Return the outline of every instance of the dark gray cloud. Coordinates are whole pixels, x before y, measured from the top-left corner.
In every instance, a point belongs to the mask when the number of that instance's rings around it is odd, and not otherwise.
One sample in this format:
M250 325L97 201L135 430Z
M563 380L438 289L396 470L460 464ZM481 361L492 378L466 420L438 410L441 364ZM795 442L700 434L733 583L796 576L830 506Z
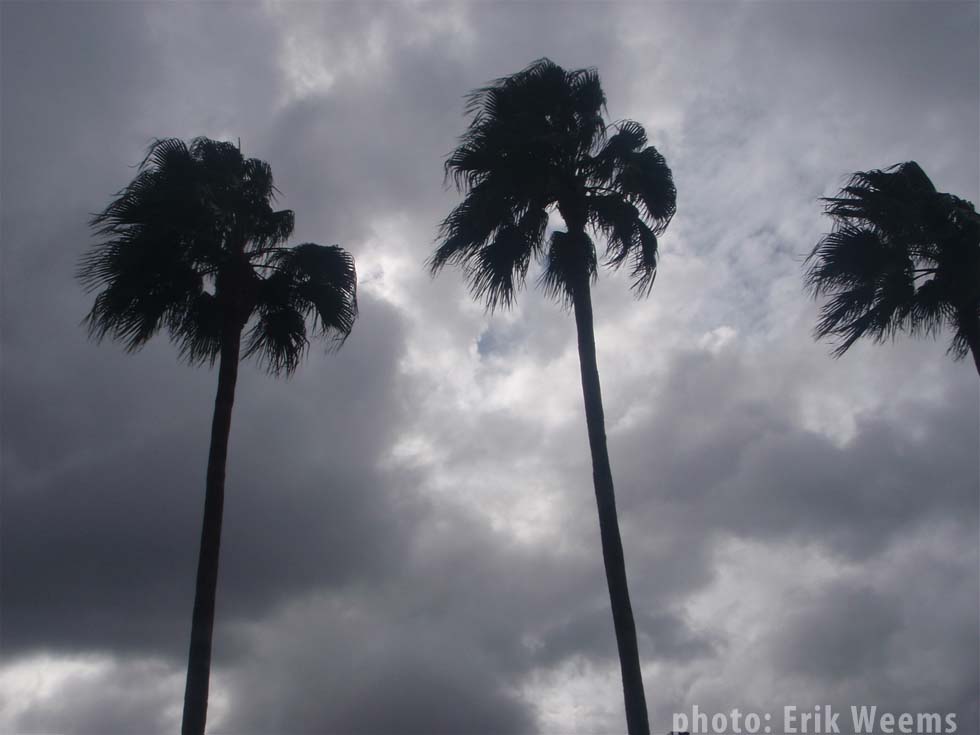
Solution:
M796 611L783 629L775 637L780 654L777 662L784 670L805 675L841 677L859 676L864 672L881 668L888 650L902 627L898 600L891 599L868 588L847 584L835 584L823 589L800 610Z
M114 420L121 400L118 392L85 406L73 426L64 414L59 418L73 457L55 452L30 458L30 451L44 445L45 437L11 436L4 446L11 463L4 482L4 649L10 654L44 645L83 651L125 646L182 656L200 523L212 387L201 382L195 396L172 376L193 377L192 369L172 367L169 380L150 377L133 391L147 404L166 395L170 407L127 427ZM343 585L363 574L384 574L395 566L413 510L389 495L388 481L377 463L379 452L391 438L384 417L393 417L393 371L400 347L398 318L391 309L367 299L362 304L362 316L377 319L380 328L351 337L342 354L322 356L316 348L302 375L278 385L256 370L245 370L239 385L228 477L228 506L224 529L221 618L256 615L290 593L316 584ZM29 426L36 417L31 405L14 400L5 404L4 419L8 426ZM86 456L68 437L84 437L95 426L107 433L101 449ZM43 394L45 373L21 384L29 396ZM174 355L158 355L159 367L174 363ZM358 552L360 538L374 539ZM312 430L321 420L330 430Z
M858 559L881 550L916 525L950 517L971 525L978 508L975 449L969 438L977 436L976 387L967 370L962 370L936 403L923 401L916 395L889 394L890 402L857 420L853 436L843 443L799 423L800 394L758 392L751 364L729 347L714 355L706 351L679 353L656 393L653 415L614 445L614 462L620 473L620 501L631 524L647 523L658 531L673 528L710 535L719 531L757 538L789 537L824 545L835 554ZM648 477L648 467L657 466L656 476Z
M682 206L663 242L662 272L649 301L632 301L623 274L603 276L595 291L599 356L615 477L654 730L669 730L672 710L870 701L892 708L956 711L963 733L977 723L977 385L968 365L950 363L933 341L858 347L838 362L808 338L816 308L800 293L799 260L825 226L816 201L851 171L916 157L943 190L980 197L976 68L978 13L973 3L452 4L7 3L2 12L2 473L0 729L16 732L166 732L175 729L179 708L215 375L181 366L163 338L137 355L87 341L78 323L91 303L72 278L89 237L85 223L130 176L148 141L158 135L240 137L245 152L271 162L285 205L297 212L297 241L339 242L358 257L363 311L349 343L330 356L316 345L295 379L278 382L250 367L242 371L232 431L211 721L228 732L609 732L623 729L615 649L601 564L571 317L529 287L514 312L489 316L470 302L457 272L430 279L423 267L439 222L458 197L441 183L441 162L462 130L464 92L546 55L567 66L599 66L613 118L638 118L674 168Z

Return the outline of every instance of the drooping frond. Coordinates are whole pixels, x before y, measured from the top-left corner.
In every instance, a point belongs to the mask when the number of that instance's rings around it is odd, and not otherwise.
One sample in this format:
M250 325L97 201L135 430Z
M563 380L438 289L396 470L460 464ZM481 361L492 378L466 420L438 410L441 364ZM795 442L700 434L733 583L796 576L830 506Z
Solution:
M191 299L201 292L202 280L177 243L170 239L157 240L152 232L140 230L130 236L108 241L93 249L83 258L78 276L88 291L101 289L85 321L91 336L99 341L107 336L123 342L129 352L138 349L162 328L182 323Z
M671 172L663 156L651 145L639 152L628 155L622 168L614 177L614 188L622 192L625 197L643 211L656 235L663 233L676 212L676 190Z
M203 291L195 296L190 296L184 310L180 314L174 313L175 321L169 325L171 333L175 335L181 357L191 364L204 364L213 365L219 355L221 347L222 328L224 323L222 311L218 302L213 294Z
M805 275L805 285L816 296L870 284L895 272L905 273L907 278L912 279L912 262L906 250L882 237L872 229L845 223L824 237L817 245L807 259L809 265Z
M842 339L834 354L843 354L860 338L867 335L878 341L893 336L896 331L905 325L911 314L912 298L915 292L913 264L906 251L894 245L873 230L845 224L821 240L809 257L805 283L814 295L834 294L823 307L815 333L818 339L833 335Z
M945 322L955 318L955 310L951 309L946 287L941 278L933 277L927 280L917 287L914 298L911 304L908 329L911 334L934 336L941 330Z
M590 186L608 187L634 154L642 150L647 141L646 132L640 124L631 120L626 120L615 124L616 131L613 135L609 136L604 146L593 156L587 161Z
M275 310L288 306L305 318L313 318L313 334L332 337L334 348L339 348L350 333L357 315L357 279L353 256L338 246L322 246L312 243L305 243L292 248L277 251L270 261L279 271L266 279L258 299L258 309L269 308Z
M305 354L309 344L304 315L288 303L259 303L256 321L245 336L244 358L255 357L260 365L270 373L276 375L283 374L288 375L295 371Z
M474 252L473 257L467 260L466 273L472 292L477 299L485 302L491 311L500 306L511 307L517 291L522 288L532 257L539 252L548 220L547 212L543 210L529 210L518 222L499 227L490 241Z
M493 237L494 233L501 227L512 225L521 215L518 204L507 187L497 186L497 182L491 179L482 182L469 191L462 202L452 211L440 225L439 236L442 241L428 263L433 274L447 264L464 265L477 254L478 250Z
M554 231L550 240L543 271L538 282L547 295L557 300L566 307L571 305L576 286L583 278L593 282L596 277L597 264L594 245L587 234Z
M647 224L640 212L629 200L616 194L607 194L590 197L590 222L596 231L602 234L607 241L606 264L617 270L628 261L633 282L633 290L638 297L648 295L655 278L658 260L658 241L656 232Z

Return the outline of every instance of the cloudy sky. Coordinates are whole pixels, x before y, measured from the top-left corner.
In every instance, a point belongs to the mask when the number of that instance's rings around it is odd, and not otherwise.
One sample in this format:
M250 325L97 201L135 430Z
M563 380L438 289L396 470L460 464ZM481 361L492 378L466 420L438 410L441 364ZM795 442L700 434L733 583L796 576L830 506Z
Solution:
M204 136L240 141L245 153L270 162L286 207L296 210L296 242L340 243L357 257L362 313L344 350L330 356L316 346L294 379L275 381L249 365L240 376L231 440L210 718L213 733L488 733L611 733L625 730L617 660L602 566L571 316L530 287L512 312L486 315L453 270L432 280L424 269L439 221L459 199L442 181L442 162L464 128L463 94L544 55L569 68L598 66L613 119L638 119L675 172L679 212L663 238L660 274L648 301L633 300L626 273L603 273L594 294L598 351L614 473L653 731L667 732L674 712L875 704L888 711L957 713L959 732L978 732L978 381L971 364L947 359L944 339L857 346L839 361L810 336L818 307L801 292L801 260L828 226L817 199L840 188L846 173L916 159L941 190L979 200L978 13L976 2L530 3L3 3L2 7L2 616L0 620L0 732L164 734L178 728L216 373L183 366L164 337L135 355L88 341L79 323L91 304L72 276L91 240L86 221L129 181L151 138Z

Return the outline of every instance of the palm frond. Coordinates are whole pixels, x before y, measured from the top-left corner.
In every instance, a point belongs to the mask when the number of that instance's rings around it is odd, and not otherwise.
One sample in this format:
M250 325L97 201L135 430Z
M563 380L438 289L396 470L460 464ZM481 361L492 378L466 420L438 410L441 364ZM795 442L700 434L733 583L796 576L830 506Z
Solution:
M289 305L305 317L312 317L314 322L314 334L333 337L335 347L339 348L350 334L357 316L357 279L354 259L348 252L336 245L322 246L312 243L306 243L276 253L273 261L280 270L280 274L288 279L287 288L269 292L270 303L288 301ZM266 279L276 286L276 275Z
M844 222L834 231L824 236L807 258L808 266L805 275L805 285L815 297L839 290L873 283L882 275L896 270L911 271L912 263L906 251L896 246L873 229Z
M509 187L499 185L496 179L488 179L475 186L441 223L439 231L440 244L429 262L430 271L434 274L447 264L465 265L471 258L475 257L481 247L490 240L501 227L512 226L522 215Z
M567 83L571 90L578 142L578 156L583 157L589 155L597 146L605 141L607 127L603 118L606 105L606 99L597 70L593 67L566 72Z
M641 151L627 154L621 169L614 177L614 188L621 192L638 207L642 207L656 235L663 233L676 212L676 190L671 171L662 155L651 145Z
M627 199L617 194L607 194L590 197L590 224L605 237L607 243L606 265L618 270L627 261L631 262L632 287L637 297L648 295L655 279L658 256L658 242L656 234L644 221L639 210Z
M499 306L511 307L517 292L523 287L531 258L539 252L549 217L545 210L530 210L515 224L507 224L497 229L494 237L477 250L468 263L466 273L474 297L485 302L491 312Z
M821 240L808 258L804 284L814 296L829 295L833 297L822 308L815 334L818 338L836 336L841 340L833 354L842 355L859 339L865 336L881 341L910 326L913 315L913 302L915 294L914 265L908 253L872 229L845 223Z
M267 203L275 199L277 193L270 165L266 162L253 158L243 161L242 174L243 187L247 193L247 197L255 203Z
M616 175L620 173L628 161L631 155L643 149L647 141L645 130L639 123L631 120L625 120L614 125L616 132L607 139L604 146L593 156L588 159L589 179L590 186L607 187L612 183Z
M633 247L633 263L631 273L633 280L632 288L637 298L648 296L651 290L656 277L659 255L659 245L657 236L654 231L643 222L639 222L637 226L639 237L639 247Z
M101 243L84 256L77 275L87 291L101 290L85 320L90 336L99 341L107 336L123 342L127 350L132 351L139 348L162 328L181 321L190 297L202 290L202 279L172 240L155 240L151 233L139 231L139 237L119 238Z
M543 271L539 279L539 284L548 296L557 300L565 307L571 306L576 285L585 280L594 282L596 278L597 264L594 245L586 233L573 233L554 231L550 240Z
M916 162L907 162L884 169L855 173L836 197L825 198L825 213L841 222L856 222L876 230L883 237L903 240L913 246L923 237L926 212L936 192L935 187Z
M169 328L179 349L180 357L190 364L214 364L220 353L222 332L224 324L224 316L217 300L213 294L203 291L195 296L189 297L186 308L174 313Z
M248 243L249 252L258 254L281 245L287 241L292 234L295 223L295 216L292 210L273 211L269 207L260 210L257 206L258 211L251 221L250 232L251 236Z
M975 305L971 308L951 309L946 319L953 325L953 336L947 351L954 359L962 359L971 351L971 335L976 335L980 328L980 306Z
M638 245L639 237L637 225L643 223L639 210L625 198L617 194L605 194L589 197L589 220L595 229L605 237L607 243L606 258L607 264L617 269L627 259L632 249Z
M935 336L943 327L946 322L955 319L955 311L951 306L948 296L948 288L943 282L941 278L933 277L918 286L911 304L908 329L910 333L916 336Z
M149 146L145 157L137 168L141 171L151 167L158 170L173 170L193 163L189 148L182 140L174 138L167 139L156 139Z
M309 346L304 315L288 305L271 306L262 304L258 308L256 321L245 336L243 358L256 357L259 364L273 375L291 375L301 362Z

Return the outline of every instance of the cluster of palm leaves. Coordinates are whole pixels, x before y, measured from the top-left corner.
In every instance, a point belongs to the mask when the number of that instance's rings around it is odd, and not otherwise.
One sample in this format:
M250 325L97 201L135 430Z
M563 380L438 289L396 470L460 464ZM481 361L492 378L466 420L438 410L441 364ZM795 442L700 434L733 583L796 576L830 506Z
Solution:
M825 212L834 219L834 229L813 249L804 278L812 294L828 296L815 331L818 337L837 337L840 341L834 354L841 355L864 336L879 342L904 332L916 335L935 335L947 327L954 334L948 351L958 359L971 352L980 373L980 217L969 202L939 191L916 162L908 162L883 170L856 173L836 197L825 199Z
M130 351L137 349L164 327L190 363L214 363L220 354L223 332L251 326L244 336L244 356L256 356L272 373L293 372L309 344L307 319L312 316L314 333L331 333L341 340L350 332L356 315L356 283L353 259L338 246L326 247L309 243L290 248L283 247L294 228L294 212L271 207L276 191L269 165L257 159L245 159L236 145L199 138L188 144L174 138L154 142L136 177L92 223L102 241L83 259L79 277L88 288L101 290L87 319L93 337L120 339Z
M463 266L475 296L492 307L510 305L524 281L532 257L543 260L542 286L551 294L571 304L576 285L583 279L594 279L598 260L588 229L606 239L606 263L615 268L629 263L637 293L648 294L656 272L659 236L675 214L676 194L671 174L663 157L648 142L642 125L628 119L610 126L604 119L605 98L595 69L567 71L545 59L514 75L469 93L466 110L474 116L458 147L445 162L446 177L467 195L441 225L441 243L430 261L434 272L449 263ZM560 213L567 229L553 231L548 242L544 243L551 209Z
M219 364L182 729L183 735L202 735L205 726L227 449L239 359L254 357L273 374L294 372L314 337L329 337L338 347L351 331L357 312L355 262L344 249L307 243L287 248L294 222L293 212L272 208L276 192L269 165L243 156L238 145L199 138L189 144L173 139L154 142L136 177L92 223L100 240L83 260L79 277L88 288L99 292L86 322L94 338L112 337L134 351L164 329L189 363ZM595 69L567 70L543 58L522 71L469 93L466 106L471 122L445 163L445 179L454 183L464 197L440 225L438 247L428 263L433 274L449 264L461 267L475 297L491 310L512 305L535 259L541 263L541 288L574 312L602 551L621 666L628 732L633 735L650 733L606 439L594 334L591 289L601 263L614 270L627 265L637 297L649 294L658 268L658 240L676 212L676 192L670 168L636 121L607 122L604 93ZM928 334L952 326L954 356L972 351L980 372L980 220L970 204L938 191L915 163L856 175L838 196L825 201L836 225L811 254L805 281L814 294L829 294L816 334L840 337L839 355L864 335L880 341L900 330Z

